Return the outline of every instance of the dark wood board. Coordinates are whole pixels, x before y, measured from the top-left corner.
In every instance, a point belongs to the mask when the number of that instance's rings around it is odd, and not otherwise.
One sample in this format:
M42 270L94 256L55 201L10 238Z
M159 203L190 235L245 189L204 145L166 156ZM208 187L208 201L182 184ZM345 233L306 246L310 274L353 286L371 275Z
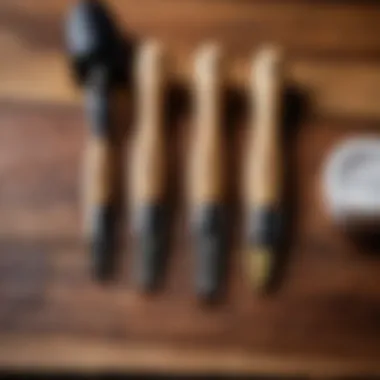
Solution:
M241 63L261 41L274 40L288 48L294 67L293 78L310 99L312 111L302 121L292 140L294 147L291 171L295 176L295 224L289 261L281 288L272 297L262 298L252 295L245 282L237 229L231 257L225 294L220 303L212 306L201 305L195 298L192 285L192 255L188 247L186 216L179 193L166 280L162 292L151 296L138 295L130 275L133 252L128 249L128 233L120 261L120 272L114 282L105 288L93 283L89 275L88 262L81 235L80 179L81 157L85 139L85 123L79 104L80 97L73 91L64 64L61 36L61 22L70 1L26 0L1 0L0 5L0 44L3 48L4 63L0 65L0 175L0 365L6 368L21 368L168 372L269 373L348 374L380 372L380 281L380 258L355 245L333 225L325 213L320 192L321 171L327 155L337 143L352 135L379 134L379 107L380 6L376 2L298 1L287 2L170 0L110 1L124 22L139 36L157 35L165 40L181 61L204 38L219 37ZM238 125L232 134L228 154L230 179L235 183L243 131ZM181 179L185 139L173 138L171 148L179 163L176 169ZM234 213L235 226L239 225L239 215ZM184 131L187 125L178 125L178 131Z

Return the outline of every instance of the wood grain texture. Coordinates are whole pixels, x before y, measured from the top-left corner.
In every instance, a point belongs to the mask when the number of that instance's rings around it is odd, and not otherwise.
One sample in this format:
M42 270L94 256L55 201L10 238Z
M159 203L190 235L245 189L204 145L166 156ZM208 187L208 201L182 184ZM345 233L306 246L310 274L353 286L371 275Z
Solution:
M138 37L153 36L162 38L178 58L178 78L188 78L191 51L204 39L215 37L223 41L236 59L231 70L232 81L244 85L247 58L256 46L269 40L282 44L289 51L291 63L289 76L310 99L312 110L293 139L295 227L289 263L283 285L275 296L264 299L253 296L243 279L240 237L241 211L236 203L240 158L244 129L237 126L230 133L227 171L231 188L231 211L229 220L233 242L225 295L221 303L210 307L197 303L192 287L193 256L188 249L187 221L182 192L177 195L168 273L164 292L150 297L139 296L131 284L130 266L132 254L128 249L128 225L123 226L126 241L120 259L120 272L116 283L104 289L90 281L89 260L84 250L81 229L80 176L86 126L79 104L80 97L71 85L63 52L61 21L70 1L32 0L1 0L0 5L0 46L2 53L0 73L0 365L4 367L80 369L86 371L129 370L242 373L263 372L325 374L379 373L380 335L380 260L368 250L354 244L332 225L324 211L320 190L320 175L327 154L344 138L358 134L379 134L380 102L380 71L378 63L380 54L380 6L375 2L311 1L149 0L109 0L119 15L120 21ZM172 164L181 183L186 145L186 123L177 123L169 147Z
M207 350L193 349L179 349L171 346L121 345L113 343L105 344L89 339L77 340L61 336L54 339L37 338L32 335L18 339L3 337L6 343L7 350L0 349L0 365L7 362L7 358L17 355L25 358L19 368L23 370L30 370L39 365L41 355L48 358L42 372L60 369L66 371L74 367L81 374L94 374L107 370L113 373L122 373L126 370L144 374L156 374L161 371L170 376L185 372L196 376L200 373L211 373L221 376L236 376L237 372L247 375L254 373L260 368L260 376L272 375L276 373L280 373L287 378L293 379L296 367L298 373L313 373L320 374L320 379L333 378L350 378L351 373L360 373L360 378L369 378L379 370L376 362L372 360L353 361L304 357L300 361L300 357L264 355L260 354L256 355L247 354L244 350L230 350L226 352L222 349L211 353ZM33 353L26 347L33 341ZM168 368L167 361L169 357L172 365ZM157 355L158 349L161 354Z
M104 370L114 362L112 347L123 347L127 342L133 351L134 345L168 345L179 349L196 348L213 352L213 348L222 347L225 352L243 352L245 357L259 355L278 358L288 355L299 358L300 368L318 372L318 365L307 366L301 360L305 355L322 364L324 360L340 362L372 363L369 368L373 369L380 350L378 339L380 328L378 321L380 294L379 281L380 263L377 258L359 250L331 227L323 211L317 189L324 157L339 140L355 133L356 129L331 128L331 124L305 124L299 134L296 146L297 166L292 169L298 173L297 229L286 279L278 294L266 300L254 297L242 278L240 246L237 241L232 253L228 284L223 303L210 308L203 307L196 302L191 283L192 254L186 248L186 225L183 206L179 205L172 240L169 270L164 292L153 297L139 296L131 286L129 260L131 253L124 249L119 279L113 286L102 288L91 281L88 271L89 260L83 249L79 225L78 176L83 139L80 114L71 110L3 105L0 122L0 171L3 185L0 194L0 263L1 295L0 333L17 337L16 342L23 342L23 336L38 335L51 342L56 335L69 336L75 346L90 347L93 341L108 348L109 362L105 356L100 364ZM60 366L58 360L44 355L30 363L28 357L7 354L1 358L4 365ZM269 370L269 365L254 360L255 365L249 364L234 353L230 369L239 372ZM184 368L196 370L215 369L215 362L196 356ZM93 361L90 348L88 359L61 362L64 367L88 368ZM170 355L152 362L153 368L177 368ZM7 352L8 339L1 340L0 352ZM233 214L229 216L233 227L238 225L239 218ZM56 350L63 353L71 347L57 345ZM21 150L9 150L10 146L25 147ZM29 341L31 351L35 345L33 339Z
M175 0L126 0L116 1L108 1L119 17L120 24L136 38L153 37L161 39L177 63L177 76L188 82L190 76L192 56L198 44L211 39L221 40L231 59L231 80L246 84L249 67L245 64L256 48L266 42L276 42L285 48L291 58L289 75L301 87L305 88L313 99L313 109L319 114L334 114L356 117L380 117L380 71L378 63L380 56L380 26L378 22L380 11L375 2L364 3L319 1L315 2L293 1L216 1L186 0L179 2ZM40 102L74 104L80 102L80 97L68 80L69 74L64 56L63 23L67 10L74 0L61 0L52 2L48 0L2 0L0 7L0 46L3 52L0 73L0 99L22 99Z

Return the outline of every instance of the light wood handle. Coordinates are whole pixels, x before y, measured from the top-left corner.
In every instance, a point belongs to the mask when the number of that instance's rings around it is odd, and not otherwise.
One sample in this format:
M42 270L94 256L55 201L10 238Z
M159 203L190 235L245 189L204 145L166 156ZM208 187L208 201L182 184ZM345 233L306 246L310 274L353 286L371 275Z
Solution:
M85 107L88 121L88 130L86 138L86 148L84 157L83 188L83 197L86 234L90 241L94 240L98 232L95 227L98 223L99 215L98 210L108 207L115 203L116 191L115 175L116 157L117 154L115 145L112 137L114 133L115 126L113 118L113 101L114 91L111 91L108 84L109 80L108 72L103 66L98 66L92 70L90 79L86 87Z
M114 140L115 128L113 109L113 92L109 85L109 73L103 65L93 68L86 89L86 110L89 122L87 145L84 166L84 207L86 240L89 246L93 274L97 280L108 280L113 271L113 262L116 240L117 211L118 191L116 174L118 151L117 145Z
M85 227L86 238L91 254L91 264L92 272L96 279L100 281L108 280L112 274L114 269L114 260L117 219L117 198L116 175L115 168L117 164L117 152L109 140L92 134L89 139L85 160L85 185L84 203Z
M160 44L156 42L147 42L141 47L136 61L137 115L136 138L134 146L134 152L131 183L133 200L136 205L160 202L164 196L166 175L165 164L165 140L163 128L164 108L164 94L166 79L164 56L163 50Z
M190 152L191 167L190 168L190 197L193 204L215 204L221 201L223 189L222 188L223 184L221 158L224 153L222 145L221 116L221 101L222 69L221 64L222 58L219 46L213 44L202 47L197 53L195 59L195 74L194 78L195 86L195 121L192 148Z
M116 153L114 148L108 139L103 138L90 133L88 139L87 147L85 155L84 172L84 200L85 208L86 228L91 225L92 210L97 207L102 207L110 204L114 202L116 188L115 187L115 158Z
M252 119L251 140L248 148L250 156L249 161L248 190L248 198L250 206L268 206L275 205L280 199L282 189L281 146L281 125L283 78L281 52L275 48L268 47L262 50L255 58L252 67L252 72L251 91L253 102L253 110L254 114Z
M195 117L194 130L191 153L190 184L190 197L192 212L192 226L196 259L195 284L198 297L205 299L215 296L218 292L223 269L225 242L223 199L223 153L223 135L221 121L221 105L223 72L222 67L222 55L219 46L214 44L209 44L201 48L197 53L195 59L194 77L195 87Z
M274 47L267 47L260 51L254 60L252 67L251 92L253 116L248 143L248 169L246 175L246 195L248 215L248 249L246 266L251 283L256 290L266 290L273 279L274 269L277 263L275 256L281 237L281 199L283 190L282 151L281 147L282 133L282 109L283 79L282 56L280 51Z

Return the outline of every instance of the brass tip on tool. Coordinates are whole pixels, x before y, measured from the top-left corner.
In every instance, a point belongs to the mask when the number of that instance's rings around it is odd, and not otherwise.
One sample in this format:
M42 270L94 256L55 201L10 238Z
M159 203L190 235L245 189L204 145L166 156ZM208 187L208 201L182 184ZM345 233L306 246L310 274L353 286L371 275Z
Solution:
M273 253L268 250L264 249L255 249L254 252L248 252L246 256L248 261L246 265L248 266L248 279L250 284L255 292L259 293L263 293L267 291L272 280L274 261Z

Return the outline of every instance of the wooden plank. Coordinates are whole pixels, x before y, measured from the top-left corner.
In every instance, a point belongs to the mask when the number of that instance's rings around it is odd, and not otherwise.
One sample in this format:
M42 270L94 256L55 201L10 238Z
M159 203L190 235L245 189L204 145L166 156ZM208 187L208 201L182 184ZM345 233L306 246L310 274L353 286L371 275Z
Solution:
M380 67L377 63L362 61L352 62L289 58L288 75L291 82L310 98L310 106L313 113L319 116L324 116L366 118L380 119ZM0 70L0 99L7 100L33 101L39 103L75 105L81 103L81 95L78 89L73 86L71 74L68 70L67 63L62 54L55 52L33 52L12 40L3 41L7 58L2 63ZM191 52L178 55L173 50L173 79L182 82L190 89L191 84L192 56ZM230 85L239 87L244 90L248 76L248 57L237 56L230 60L229 69Z
M18 337L10 336L4 337L0 343L0 367L28 371L36 370L40 373L59 370L64 371L74 371L81 374L106 373L120 373L127 372L131 373L177 375L182 372L191 375L210 373L216 375L229 376L248 375L253 373L264 375L280 374L284 376L305 375L327 377L340 377L350 376L354 373L360 374L361 378L378 375L380 370L377 361L367 360L356 362L334 359L312 358L305 356L302 360L289 356L281 356L257 354L250 354L243 350L230 350L221 349L213 353L203 350L168 346L136 345L121 345L114 343L105 344L94 339L80 340L59 336L52 338L38 337L32 335ZM44 364L41 368L41 358L44 358Z
M380 68L376 61L367 60L368 56L380 55L380 22L380 7L372 3L300 3L241 1L238 6L232 1L211 1L187 0L179 2L172 0L162 0L158 7L155 0L108 1L119 17L121 22L130 27L131 31L141 38L152 36L164 39L172 53L176 68L176 75L185 82L189 81L192 53L197 44L210 38L220 39L224 43L231 58L231 78L240 85L247 81L247 60L253 53L258 44L267 41L277 42L286 48L289 54L289 75L301 89L306 91L312 100L311 106L315 114L323 116L329 115L351 117L380 118ZM64 15L72 1L54 1L44 0L6 1L0 3L0 17L3 27L0 31L0 45L2 52L2 64L0 68L0 99L7 99L69 104L78 103L80 98L71 83L63 48L62 30ZM154 18L149 12L154 9ZM347 55L348 61L341 58Z
M167 279L162 293L147 298L136 293L131 278L133 252L124 245L121 253L119 274L114 284L102 288L90 279L80 228L79 175L83 138L84 122L78 110L67 107L32 106L3 104L0 113L0 306L0 365L28 367L98 369L137 369L147 366L153 369L177 370L181 366L191 372L206 370L247 373L255 370L278 372L294 370L317 372L320 365L333 372L362 370L379 371L377 360L380 351L379 340L380 262L366 250L353 244L334 228L325 213L318 192L321 169L326 155L338 141L354 134L360 129L367 134L374 134L377 128L371 123L364 126L351 122L351 128L342 129L331 123L311 122L303 125L295 139L296 200L296 228L286 277L278 293L268 298L253 297L242 275L238 227L241 222L237 211L228 216L236 239L231 254L226 292L220 303L207 308L196 301L192 285L192 256L187 239L187 225L183 201L179 200L176 209ZM234 135L229 137L231 160L242 151L242 128L237 128ZM229 181L235 181L239 168L237 161L229 166ZM182 172L183 149L174 156ZM173 152L179 148L173 139ZM128 225L122 227L127 238ZM37 335L43 340L29 339Z
M225 294L220 303L207 307L196 302L192 284L192 254L188 240L186 210L182 194L177 195L167 279L162 293L146 297L136 294L131 277L133 255L126 223L123 227L126 242L121 250L119 275L109 287L101 287L91 280L81 232L80 171L85 129L79 94L70 83L63 51L62 21L71 0L1 0L0 5L0 47L2 51L0 80L0 366L18 369L65 369L86 371L135 371L242 373L306 373L316 375L379 374L380 262L369 248L358 246L334 226L325 212L320 191L321 171L327 156L337 143L352 135L379 135L380 99L380 39L380 7L375 1L276 1L188 0L110 0L123 25L140 38L155 36L163 39L174 56L173 77L181 82L189 82L191 53L205 39L215 38L223 41L231 53L230 82L244 89L247 73L247 58L262 42L270 40L282 44L289 52L289 77L310 99L315 118L307 118L294 138L293 156L289 166L294 174L295 224L289 262L281 289L273 297L261 298L252 295L244 279L241 266L240 230L241 222L238 203L239 160L245 131L237 125L229 135L228 172L231 185L231 231L233 242ZM174 126L170 154L179 184L182 177L187 127L186 123Z
M269 40L280 44L295 52L346 53L380 54L380 49L378 20L380 15L380 10L376 2L344 2L252 1L217 1L187 0L179 2L174 0L107 0L125 26L139 38L150 36L161 38L178 48L204 40L216 38L221 39L227 46L236 51L245 51L259 43ZM75 0L50 1L46 0L4 0L1 4L1 20L6 30L29 45L41 48L62 46L61 31L64 14Z

